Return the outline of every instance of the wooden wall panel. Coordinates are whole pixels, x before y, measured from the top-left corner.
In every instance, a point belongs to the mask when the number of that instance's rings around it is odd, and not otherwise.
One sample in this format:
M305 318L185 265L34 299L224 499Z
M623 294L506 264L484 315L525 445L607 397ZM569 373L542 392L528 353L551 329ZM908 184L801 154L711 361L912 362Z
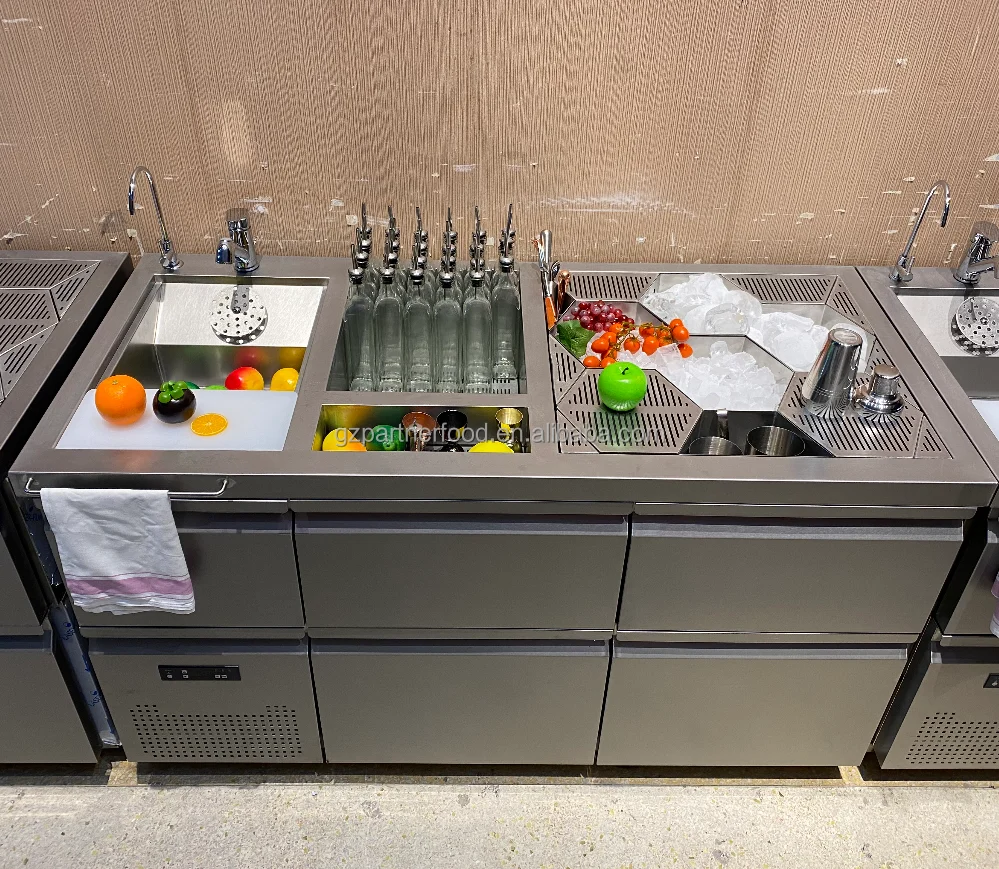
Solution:
M153 250L157 239L150 207L129 218L125 195L130 169L143 162L156 173L172 233L181 252L212 252L228 208L249 207L262 253L344 254L363 199L381 220L390 201L411 228L413 206L421 203L435 231L449 203L467 229L473 204L480 204L495 235L508 200L516 204L524 258L529 234L549 226L560 258L616 261L877 263L891 261L930 182L943 175L954 189L953 220L946 230L927 225L916 256L923 265L950 262L976 219L999 219L999 16L974 13L963 0L854 0L840 4L798 0L644 0L480 3L391 0L376 3L258 0L104 0L101 5L57 0L0 0L0 67L6 91L0 122L0 238L8 248Z

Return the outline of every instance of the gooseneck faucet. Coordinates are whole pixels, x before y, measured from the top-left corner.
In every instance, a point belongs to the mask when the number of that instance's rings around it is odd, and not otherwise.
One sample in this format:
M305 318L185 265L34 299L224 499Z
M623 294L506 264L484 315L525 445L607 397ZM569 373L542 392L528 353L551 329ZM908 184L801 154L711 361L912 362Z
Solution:
M928 210L930 202L937 189L942 187L944 195L944 204L940 220L941 228L946 225L950 207L950 191L948 183L942 179L935 182L928 191L922 208L914 224L908 241L896 262L889 275L891 280L898 283L905 283L912 280L913 248L919 230Z
M229 215L227 221L229 238L222 238L216 252L216 263L232 263L236 272L240 274L251 273L259 268L259 259L255 249L254 241L247 216Z
M971 238L958 266L953 270L953 275L956 280L971 285L977 284L982 274L991 270L999 279L999 255L993 254L993 246L999 242L999 227L987 221L980 221L973 225Z
M129 214L135 216L135 195L137 176L142 173L146 178L150 188L151 196L161 235L159 244L161 252L160 261L163 267L170 270L177 270L183 264L177 257L170 240L154 180L150 171L142 165L136 167L131 176L128 193L128 204Z

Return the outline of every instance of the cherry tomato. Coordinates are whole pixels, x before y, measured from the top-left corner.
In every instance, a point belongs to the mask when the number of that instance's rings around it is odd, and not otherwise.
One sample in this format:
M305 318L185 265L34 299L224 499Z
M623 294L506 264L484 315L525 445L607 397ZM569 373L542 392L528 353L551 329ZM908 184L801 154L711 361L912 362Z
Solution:
M693 349L687 344L683 343L679 343L678 348L683 359L684 358L688 358L694 353Z
M615 361L609 354L601 361L600 366L602 368L606 368Z
M623 324L619 322L615 322L608 327L608 331L616 335L620 333L623 328Z
M623 346L625 350L632 353L636 352L641 348L642 344L637 338L629 337L624 341Z
M690 336L688 329L681 324L676 326L671 326L671 335L674 340L678 342L685 342Z
M609 359L613 361L617 359L617 351L612 347L604 356L605 359Z
M671 330L679 326L683 326L684 324L680 318L675 318L670 321L668 325Z
M644 339L642 346L642 351L648 355L655 353L659 346L659 343L655 336L649 335Z
M597 353L605 353L610 347L610 337L606 333L594 339L591 343L591 350Z
M589 355L584 357L582 361L585 367L590 368L596 368L601 366L601 361L597 356Z

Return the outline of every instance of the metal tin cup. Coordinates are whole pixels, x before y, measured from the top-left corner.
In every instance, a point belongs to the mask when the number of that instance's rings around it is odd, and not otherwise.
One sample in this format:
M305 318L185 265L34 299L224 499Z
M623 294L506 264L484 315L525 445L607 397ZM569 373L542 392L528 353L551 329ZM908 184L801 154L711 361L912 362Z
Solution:
M456 442L460 440L468 421L467 415L462 411L455 409L450 409L440 413L437 417L436 422L439 430L447 442Z
M747 437L747 446L746 455L753 455L769 457L788 457L801 455L805 449L805 443L802 438L789 429L777 426L763 426L750 431Z
M424 412L416 411L405 414L402 420L402 424L407 436L408 449L414 451L422 451L426 449L437 423L433 416Z
M863 338L857 331L844 327L836 327L830 331L825 344L800 388L805 411L816 415L834 415L844 412L851 400L863 345Z
M711 436L700 438L692 442L688 450L688 454L695 455L726 456L741 456L742 452L734 442L722 437Z

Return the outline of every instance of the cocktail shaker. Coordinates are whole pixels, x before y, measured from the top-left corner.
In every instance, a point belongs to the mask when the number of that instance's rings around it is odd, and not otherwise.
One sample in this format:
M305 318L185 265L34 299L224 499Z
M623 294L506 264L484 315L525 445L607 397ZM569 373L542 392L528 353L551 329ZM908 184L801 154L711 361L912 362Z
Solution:
M805 411L822 416L841 414L850 403L861 355L863 340L859 333L846 327L836 327L831 330L822 349L802 385L801 392Z
M855 407L863 416L874 417L891 416L899 413L904 409L905 403L901 393L901 379L899 370L892 365L880 364L874 366L869 384L859 389L855 398Z

